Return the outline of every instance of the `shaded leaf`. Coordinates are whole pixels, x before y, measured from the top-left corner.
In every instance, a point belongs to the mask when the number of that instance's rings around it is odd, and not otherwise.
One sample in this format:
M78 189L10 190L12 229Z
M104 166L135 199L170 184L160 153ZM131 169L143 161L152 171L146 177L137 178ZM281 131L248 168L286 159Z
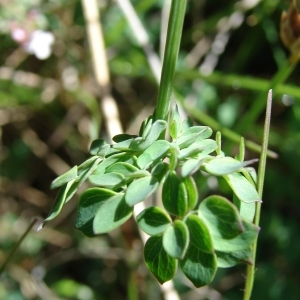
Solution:
M170 217L164 210L159 207L155 206L153 206L145 209L140 213L138 214L137 219L136 217L139 226L144 232L150 235L157 235L162 233L171 225L172 221Z
M208 253L212 253L214 252L212 239L208 228L206 225L198 216L194 215L189 215L185 220L185 222L188 228L190 235L190 244L191 244L195 247L200 250Z
M83 232L86 236L94 236L93 225L93 221L96 213L101 204L117 194L110 190L102 188L90 188L84 192L81 196L79 200L78 207L78 215L76 221L75 227Z
M117 143L119 143L127 140L136 138L137 136L138 135L133 135L127 134L123 133L125 134L119 134L113 137L112 140Z
M160 162L153 168L151 172L152 176L156 178L159 182L161 182L169 170L169 166L168 164L164 162Z
M74 195L78 189L87 179L93 172L97 167L98 165L102 160L103 159L96 156L94 156L86 161L82 164L78 166L78 175L76 180L74 181L67 194L65 202L68 202Z
M162 192L162 201L165 208L168 212L176 216L182 217L186 214L188 207L188 196L185 184L176 173L175 171L171 171L167 176L163 185Z
M199 217L202 218L208 227L213 239L231 239L235 237L242 232L243 232L244 228L239 213L237 209L230 201L223 197L214 195L216 196L210 196L205 199L201 202L199 206L198 213Z
M125 201L124 194L120 192L120 194L115 195L103 202L102 202L97 211L93 221L93 230L94 234L100 234L109 232L115 229L120 226L124 223L131 217L132 213L132 208L128 206Z
M105 157L108 152L110 148L110 145L106 143L103 139L97 139L93 141L90 147L90 154L93 155L97 155L103 157Z
M146 264L148 268L161 284L173 278L176 272L177 268L177 260L169 256L165 250L164 251L162 240L162 236L151 236L147 241L144 248L144 256Z
M74 179L70 181L62 187L61 187L56 196L56 198L48 216L44 221L45 222L49 221L55 218L60 212L63 206L66 201L67 194L74 181Z
M247 248L242 250L234 252L226 252L216 251L216 253L218 261L218 267L223 268L228 268L236 265L240 263L245 263L249 265L253 265L253 262L251 256L251 248Z
M187 227L185 223L180 220L176 220L173 225L174 226L169 226L166 230L163 235L163 246L166 251L171 257L179 259L182 259L184 256L188 247L189 241L189 232Z
M183 260L180 261L180 266L183 272L189 280L193 283L195 287L201 287L209 284L213 279L215 275L217 268L217 258L215 254L209 253L204 252L197 248L192 244L190 243L189 247L185 256Z
M189 211L193 209L197 203L198 199L198 192L195 181L194 181L193 177L189 176L190 177L183 178L182 180L186 187L188 199L188 206L187 210Z
M232 239L220 239L220 238L213 235L212 235L214 246L215 249L224 252L233 252L243 250L249 248L254 242L257 237L259 230L259 228L253 224L246 221L242 221L243 223L244 230L243 232Z

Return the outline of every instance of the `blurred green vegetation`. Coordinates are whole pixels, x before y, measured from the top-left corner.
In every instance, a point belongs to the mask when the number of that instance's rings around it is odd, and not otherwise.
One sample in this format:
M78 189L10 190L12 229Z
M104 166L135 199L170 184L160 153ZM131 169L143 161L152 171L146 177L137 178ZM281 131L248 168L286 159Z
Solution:
M189 109L206 113L221 125L241 134L247 139L259 143L262 139L264 113L263 109L269 87L275 89L270 138L270 148L280 156L277 160L268 160L267 165L258 248L257 268L253 299L299 299L300 291L300 247L299 230L300 210L298 205L300 192L300 71L299 66L294 66L284 80L274 83L274 77L287 67L289 54L280 41L279 28L281 12L289 7L290 1L267 0L263 1L237 1L206 1L190 0L188 4L176 76L174 86ZM93 74L81 2L77 0L0 1L0 189L0 266L34 216L45 218L57 193L49 190L50 182L69 167L80 163L88 157L88 148L91 141L98 136L107 137L99 104L101 100ZM130 221L110 234L91 239L84 236L74 228L78 195L68 204L59 217L37 233L33 230L24 241L0 280L0 299L163 299L159 285L145 268L142 255L142 244L134 222ZM153 112L158 89L144 53L116 2L105 0L99 2L110 71L112 93L117 102L123 129L135 134L139 124L135 122ZM220 270L210 287L196 290L179 273L175 280L175 286L182 299L241 299L244 282L245 266L241 265L235 268ZM159 53L162 11L166 1L131 0L135 10L147 31L154 50ZM49 59L41 60L26 51L26 43L32 32L37 29L49 31L55 36ZM232 197L222 180L197 176L201 199L211 193L219 193ZM229 155L235 155L238 146L223 136L223 147ZM259 157L258 153L247 151L246 158ZM206 120L194 119L194 123L202 123ZM21 40L14 37L17 33L22 35Z

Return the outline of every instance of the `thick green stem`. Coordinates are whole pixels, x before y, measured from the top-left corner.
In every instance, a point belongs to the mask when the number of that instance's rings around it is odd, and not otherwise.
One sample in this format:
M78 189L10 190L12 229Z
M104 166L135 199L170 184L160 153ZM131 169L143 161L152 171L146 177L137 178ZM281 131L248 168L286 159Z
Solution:
M170 104L173 86L173 81L175 70L180 44L185 13L186 4L186 0L173 0L171 6L166 42L160 84L157 103L154 116L155 120L161 119L167 121L170 108Z
M272 97L272 92L270 89L268 96L266 114L262 147L258 172L257 189L259 196L262 200L265 173L266 165L267 154L269 135L271 115ZM244 300L249 300L252 292L255 275L255 268L256 268L255 264L257 245L257 238L252 247L252 257L253 265L247 267L246 281L245 285ZM261 202L256 202L256 212L254 220L255 225L259 226L261 206Z

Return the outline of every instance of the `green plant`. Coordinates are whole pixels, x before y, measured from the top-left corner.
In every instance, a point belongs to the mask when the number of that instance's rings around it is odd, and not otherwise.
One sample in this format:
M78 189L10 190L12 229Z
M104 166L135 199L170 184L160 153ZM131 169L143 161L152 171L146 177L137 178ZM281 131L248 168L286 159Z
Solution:
M123 134L113 137L114 144L110 145L101 139L93 141L90 148L91 157L80 165L73 168L53 181L51 188L60 188L50 213L45 222L50 221L58 215L65 203L69 201L84 181L88 179L95 187L88 189L81 195L78 206L78 215L75 227L88 236L93 236L111 231L126 222L132 215L134 206L143 201L162 187L162 206L149 206L136 217L137 225L150 236L144 247L144 255L147 266L161 284L173 278L179 263L183 272L196 287L207 285L212 281L218 267L227 268L243 262L253 267L255 254L252 246L257 241L259 215L255 217L256 207L261 201L263 175L258 180L261 189L256 191L257 180L256 171L248 166L257 160L244 161L244 142L241 138L239 155L234 158L226 156L221 150L221 133L217 131L216 140L210 138L213 130L207 126L194 126L189 118L182 120L175 104L168 119L173 79L180 41L186 1L173 1L171 11L160 87L157 105L154 115L146 119L142 124L138 136ZM225 178L233 193L233 203L225 198L217 195L213 195L199 201L197 187L193 178L193 174L200 171ZM267 139L266 137L263 152L263 163L267 150ZM164 137L167 128L170 135L170 141ZM250 297L251 291L249 286L246 297ZM263 165L261 175L266 167Z

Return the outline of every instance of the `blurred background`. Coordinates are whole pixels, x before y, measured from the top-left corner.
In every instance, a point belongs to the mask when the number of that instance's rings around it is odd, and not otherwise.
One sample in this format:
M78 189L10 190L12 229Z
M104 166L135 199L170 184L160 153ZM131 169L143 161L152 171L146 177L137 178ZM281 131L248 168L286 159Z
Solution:
M260 144L262 139L265 104L269 88L273 88L274 98L269 148L278 154L278 159L268 159L261 218L261 229L258 246L256 279L252 299L300 299L300 240L299 236L300 214L299 202L300 188L300 72L297 62L289 63L290 54L281 41L279 31L282 11L288 11L291 1L265 0L218 1L190 0L188 4L174 86L181 102L196 124L207 124L215 130L223 129L223 150L232 157L237 151L239 145L233 138L234 133L242 135L248 140ZM87 24L81 0L0 0L0 227L0 266L4 262L10 251L36 216L41 220L47 216L56 195L49 187L53 179L75 165L81 163L89 157L89 145L94 138L101 137L110 142L109 128L111 111L102 105L103 91L95 79L87 34ZM74 228L78 193L64 208L60 215L39 232L34 227L21 245L0 280L0 299L85 299L165 299L161 287L145 267L142 251L143 247L134 220L130 220L117 231L94 238L88 238ZM119 111L117 118L125 132L136 134L142 120L153 112L158 90L157 80L149 63L149 54L161 57L166 29L170 0L141 0L121 1L99 0L98 4L110 76L110 91ZM209 287L195 289L179 271L173 284L181 299L241 299L244 282L245 266L240 265L230 269L219 269L216 277ZM196 180L200 190L200 199L212 193L219 193L231 198L230 190L222 180L197 174ZM137 36L143 29L129 24L137 16L148 36L144 45ZM246 153L246 160L260 155L250 148ZM130 18L126 17L124 6L133 5Z

